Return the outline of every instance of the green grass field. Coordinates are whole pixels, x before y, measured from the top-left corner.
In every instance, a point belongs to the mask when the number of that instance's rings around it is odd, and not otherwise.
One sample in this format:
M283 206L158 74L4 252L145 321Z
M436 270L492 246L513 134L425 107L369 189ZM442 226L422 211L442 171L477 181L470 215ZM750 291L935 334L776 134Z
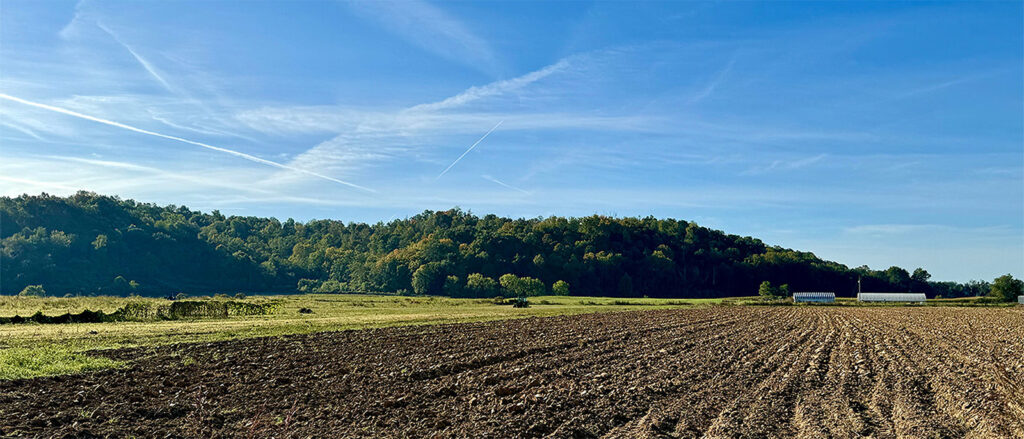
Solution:
M720 299L627 299L547 296L530 298L530 308L514 308L509 305L499 305L490 299L465 299L360 295L292 295L288 296L257 296L244 299L251 302L280 300L282 304L272 315L211 319L135 322L65 324L0 324L0 380L62 374L119 366L123 364L88 353L95 350L194 342L201 342L376 327L449 323L629 310L690 307L718 303ZM86 309L112 312L132 301L144 301L153 304L167 303L164 299L103 297L47 298L0 296L0 316L27 315L40 311L48 315L79 312ZM311 308L312 314L298 313L301 308Z

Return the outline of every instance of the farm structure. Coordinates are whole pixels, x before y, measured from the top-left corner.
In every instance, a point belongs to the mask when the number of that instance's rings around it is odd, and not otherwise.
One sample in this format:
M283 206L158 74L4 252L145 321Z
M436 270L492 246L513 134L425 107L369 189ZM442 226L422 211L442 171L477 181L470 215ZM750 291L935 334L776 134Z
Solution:
M796 303L806 302L821 303L831 303L835 302L835 292L795 292L793 295L793 301Z
M1020 296L1018 296L1018 303L1022 305L1024 305L1024 295Z
M924 303L926 300L926 295L923 293L890 293L868 292L866 293L859 293L857 297L858 301L865 302L913 302Z

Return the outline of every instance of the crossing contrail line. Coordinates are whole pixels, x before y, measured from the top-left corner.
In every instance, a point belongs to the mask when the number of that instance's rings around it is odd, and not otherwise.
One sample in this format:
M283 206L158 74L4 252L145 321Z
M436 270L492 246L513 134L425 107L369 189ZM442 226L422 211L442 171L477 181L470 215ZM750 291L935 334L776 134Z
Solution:
M443 171L437 176L435 180L438 179L445 174L461 160L465 156L471 151L499 126L504 122L501 120L493 127L479 139L474 143L461 155L454 161Z

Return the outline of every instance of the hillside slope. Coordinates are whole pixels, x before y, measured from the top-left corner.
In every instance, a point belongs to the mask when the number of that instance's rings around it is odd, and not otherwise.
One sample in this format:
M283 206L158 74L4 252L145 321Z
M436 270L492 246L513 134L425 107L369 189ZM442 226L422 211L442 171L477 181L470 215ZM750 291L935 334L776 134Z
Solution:
M962 290L964 286L928 283L923 271L914 277L900 267L878 272L823 260L810 253L770 246L754 238L728 234L686 221L672 219L607 217L512 219L488 215L481 217L456 209L438 212L428 211L407 219L372 225L321 219L304 223L268 218L225 216L216 211L207 214L179 206L160 206L83 192L67 197L43 195L0 198L0 293L15 294L28 285L43 285L48 294L89 293L163 295L174 292L206 293L315 291L322 292L369 291L447 295L457 297L489 297L501 294L497 280L507 273L540 280L548 290L558 280L567 282L572 295L675 297L713 297L756 294L760 282L788 283L793 290L825 290L848 296L855 292L857 278L862 276L865 290Z

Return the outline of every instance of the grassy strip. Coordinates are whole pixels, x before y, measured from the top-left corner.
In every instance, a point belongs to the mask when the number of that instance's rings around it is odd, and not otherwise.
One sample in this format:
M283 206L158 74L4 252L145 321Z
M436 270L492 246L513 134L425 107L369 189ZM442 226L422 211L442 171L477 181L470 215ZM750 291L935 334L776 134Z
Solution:
M67 374L123 366L123 362L118 361L68 350L61 346L56 345L47 347L31 348L12 348L0 350L0 380L7 380Z

